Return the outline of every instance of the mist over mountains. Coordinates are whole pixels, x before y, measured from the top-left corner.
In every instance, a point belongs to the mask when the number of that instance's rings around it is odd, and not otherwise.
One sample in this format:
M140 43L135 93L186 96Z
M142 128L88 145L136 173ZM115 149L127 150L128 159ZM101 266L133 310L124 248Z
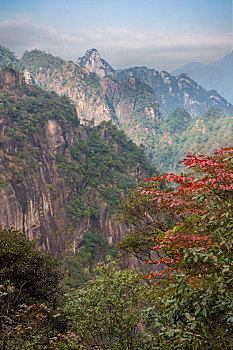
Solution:
M178 77L172 75L165 71L160 72L143 66L118 70L114 70L111 65L101 58L97 49L92 49L87 51L85 55L77 60L77 62L80 66L85 67L90 71L97 74L100 77L110 76L120 81L124 81L133 76L143 82L151 86L155 94L162 111L164 114L168 114L177 107L186 108L192 115L197 116L204 112L209 108L212 107L228 109L230 106L225 99L210 87L208 92L188 76L181 71Z
M207 90L183 73L176 77L165 71L160 72L146 67L135 67L126 69L116 70L100 56L97 49L89 49L84 56L77 59L76 63L64 60L51 54L36 49L29 52L25 51L24 55L19 59L8 49L0 47L0 66L11 65L21 71L27 83L31 85L36 85L44 89L68 96L74 103L78 117L83 124L91 122L97 125L105 121L110 121L126 133L129 138L138 145L142 144L150 161L161 171L178 171L179 167L178 163L187 153L196 151L211 152L221 146L227 146L232 143L233 127L232 118L233 106L214 90Z
M182 73L185 73L206 89L215 89L230 102L233 103L233 52L231 52L218 61L210 64L202 64L198 62L193 62L173 71L171 74L178 76Z

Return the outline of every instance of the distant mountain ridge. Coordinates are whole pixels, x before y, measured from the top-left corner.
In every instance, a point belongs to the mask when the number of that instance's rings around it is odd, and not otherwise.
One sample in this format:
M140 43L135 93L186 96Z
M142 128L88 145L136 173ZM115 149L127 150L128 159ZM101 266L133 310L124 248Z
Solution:
M233 103L233 51L228 54L218 61L210 64L202 64L198 62L193 62L173 71L171 74L178 76L179 74L184 73L188 74L189 76L200 84L207 89L211 89L209 88L215 89L230 102Z
M149 69L146 67L134 67L126 69L115 70L104 60L100 56L99 52L95 49L91 49L86 52L85 56L77 60L77 64L87 69L101 77L109 76L123 82L133 76L146 84L151 85L162 111L162 113L166 115L172 112L175 108L179 107L184 108L195 117L202 114L208 109L213 107L233 111L233 108L217 91L213 90L208 91L191 79L186 75L182 74L177 77L173 76L165 71L159 72L154 69ZM194 64L200 66L197 62Z
M112 121L118 129L123 130L133 142L138 145L142 144L150 161L161 171L176 172L180 170L178 166L179 161L189 152L203 151L210 152L221 146L229 147L233 141L233 107L215 91L208 91L204 89L186 75L182 74L177 78L164 71L160 72L144 67L137 67L115 71L105 60L101 59L97 50L93 49L88 51L87 57L82 58L79 65L71 61L67 62L59 57L54 56L36 49L30 52L26 51L21 59L17 59L9 50L3 50L1 65L11 60L13 65L18 67L24 75L25 81L33 85L37 85L44 89L57 92L60 96L66 95L71 99L81 123L85 125L97 125L104 121ZM87 63L89 69L85 68Z
M76 65L85 68L90 72L96 74L101 78L108 76L121 82L127 80L132 76L138 79L142 82L151 86L162 111L163 115L169 115L176 107L185 108L194 118L200 115L210 108L217 108L222 109L233 114L233 106L226 100L215 90L207 91L188 76L183 74L176 77L165 71L159 72L154 69L149 69L146 67L134 67L126 69L116 70L100 56L98 50L93 48L87 51L83 57L77 59ZM0 46L0 66L10 64L24 72L24 75L27 82L33 81L34 77L30 73L34 68L29 66L36 63L27 61L27 66L23 63L28 54L27 50L21 59L17 59L14 54L10 50ZM51 63L56 66L66 61L60 58L44 52L44 57L45 61L42 68L49 70ZM191 66L193 72L203 68L204 66L195 61ZM37 62L37 75L39 72L41 62ZM40 52L40 50L33 50L30 52ZM229 61L229 56L224 59ZM213 88L211 85L209 88ZM233 87L232 94L233 96Z
M66 62L61 59L37 50L33 50L29 52L26 51L19 63L21 70L25 72L25 68L30 73L30 77L34 80L36 84L43 88L57 92L60 95L66 95L70 97L75 104L78 116L83 123L93 120L96 125L104 121L111 121L126 132L133 142L139 145L143 143L149 153L155 141L155 136L159 127L162 116L160 107L151 87L147 85L132 76L126 81L119 82L110 77L105 77L101 78L96 74L90 72L87 68L79 66L71 61Z

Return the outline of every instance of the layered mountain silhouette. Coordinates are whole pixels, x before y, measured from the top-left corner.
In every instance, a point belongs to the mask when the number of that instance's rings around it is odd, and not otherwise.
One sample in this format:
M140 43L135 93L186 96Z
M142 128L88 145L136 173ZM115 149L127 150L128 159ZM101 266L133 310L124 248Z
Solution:
M85 56L78 59L76 63L68 61L37 49L25 52L22 58L17 59L12 51L0 47L0 66L8 65L18 68L24 75L25 81L31 85L36 85L49 91L54 91L61 96L66 95L71 99L76 109L78 117L82 124L98 125L102 122L111 121L119 129L123 130L132 141L139 145L143 145L150 161L161 171L175 172L179 171L179 161L189 152L200 152L209 153L222 146L230 146L233 141L233 106L214 90L209 91L203 88L185 74L181 74L177 77L171 75L165 71L159 72L154 69L149 69L145 67L136 67L119 70L115 70L102 58L96 49L88 50Z
M210 88L215 89L230 102L233 103L233 52L231 52L218 61L210 64L202 64L198 62L193 62L182 67L172 72L173 75L177 76L181 74L181 73L185 73L205 88L210 90Z
M172 75L165 71L159 72L154 69L149 69L146 67L134 67L126 69L114 70L111 65L101 58L97 49L92 49L87 51L85 55L77 60L77 64L88 69L90 71L97 74L99 77L110 76L120 81L124 81L133 76L143 82L151 86L155 94L161 108L163 114L168 114L178 107L184 108L194 116L198 116L210 107L221 108L228 110L232 108L230 105L217 91L213 90L213 87L209 86L210 91L208 91L193 80L191 74L179 74L179 76ZM192 67L196 69L202 65L195 62ZM217 89L216 85L212 85Z
M124 69L116 70L100 56L98 50L93 48L87 51L83 57L77 59L76 65L80 67L86 68L89 72L94 73L101 78L108 76L121 82L127 80L133 76L142 82L151 86L164 116L170 113L177 107L185 108L193 117L197 117L212 107L222 109L229 112L233 112L233 106L224 98L215 90L224 91L224 96L228 96L231 101L233 100L233 86L228 88L227 87L233 79L233 74L229 74L231 67L233 72L233 54L228 55L215 64L206 66L196 62L181 69L176 71L172 75L165 71L160 72L143 66ZM0 66L10 64L23 70L26 78L28 82L33 81L33 74L35 70L30 65L35 65L35 52L40 52L40 50L32 50L30 54L27 50L21 59L17 59L14 54L10 50L0 46ZM44 53L43 69L49 69L56 60L55 65L65 61L60 58ZM39 69L41 62L36 62L37 69ZM212 90L207 90L200 85L206 86ZM207 74L210 80L204 78ZM30 62L29 56L33 58ZM42 55L37 55L41 59Z

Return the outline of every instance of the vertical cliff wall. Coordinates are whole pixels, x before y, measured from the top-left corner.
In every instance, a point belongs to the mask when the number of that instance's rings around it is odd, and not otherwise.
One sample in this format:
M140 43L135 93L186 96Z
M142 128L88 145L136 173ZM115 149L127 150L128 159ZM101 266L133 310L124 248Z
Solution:
M61 256L66 249L75 252L79 245L85 232L98 232L105 236L110 244L119 242L125 231L124 225L116 223L114 216L115 209L130 187L136 186L138 181L142 180L152 172L152 168L147 161L143 150L129 141L123 132L118 131L114 125L105 122L97 127L80 125L75 108L68 99L27 84L18 72L11 69L2 69L0 73L0 184L0 219L2 227L23 230L28 237L37 241L38 245L50 251L57 256Z

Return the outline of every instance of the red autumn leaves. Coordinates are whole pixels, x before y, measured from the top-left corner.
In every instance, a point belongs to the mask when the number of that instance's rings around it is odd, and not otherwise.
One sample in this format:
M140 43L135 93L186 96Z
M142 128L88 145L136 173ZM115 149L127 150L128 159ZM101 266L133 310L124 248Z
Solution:
M184 164L187 168L190 174L184 176L180 176L173 174L165 174L161 176L148 178L145 182L154 182L165 183L171 187L164 190L158 190L150 187L141 189L141 194L151 196L150 200L153 201L156 208L166 213L177 217L177 225L184 221L187 215L198 215L202 217L204 221L203 226L205 225L211 216L219 214L212 211L211 203L214 199L219 198L233 194L233 147L228 148L222 148L216 151L213 156L209 156L189 154L180 164ZM202 248L207 249L212 245L210 238L200 228L198 234L194 234L191 232L184 232L178 233L175 231L168 232L159 237L154 237L155 245L153 249L161 256L162 255L161 259L148 261L145 263L158 264L163 264L167 267L160 271L149 275L144 278L150 278L154 276L170 275L174 268L174 264L178 264L182 258L182 253L184 249Z

